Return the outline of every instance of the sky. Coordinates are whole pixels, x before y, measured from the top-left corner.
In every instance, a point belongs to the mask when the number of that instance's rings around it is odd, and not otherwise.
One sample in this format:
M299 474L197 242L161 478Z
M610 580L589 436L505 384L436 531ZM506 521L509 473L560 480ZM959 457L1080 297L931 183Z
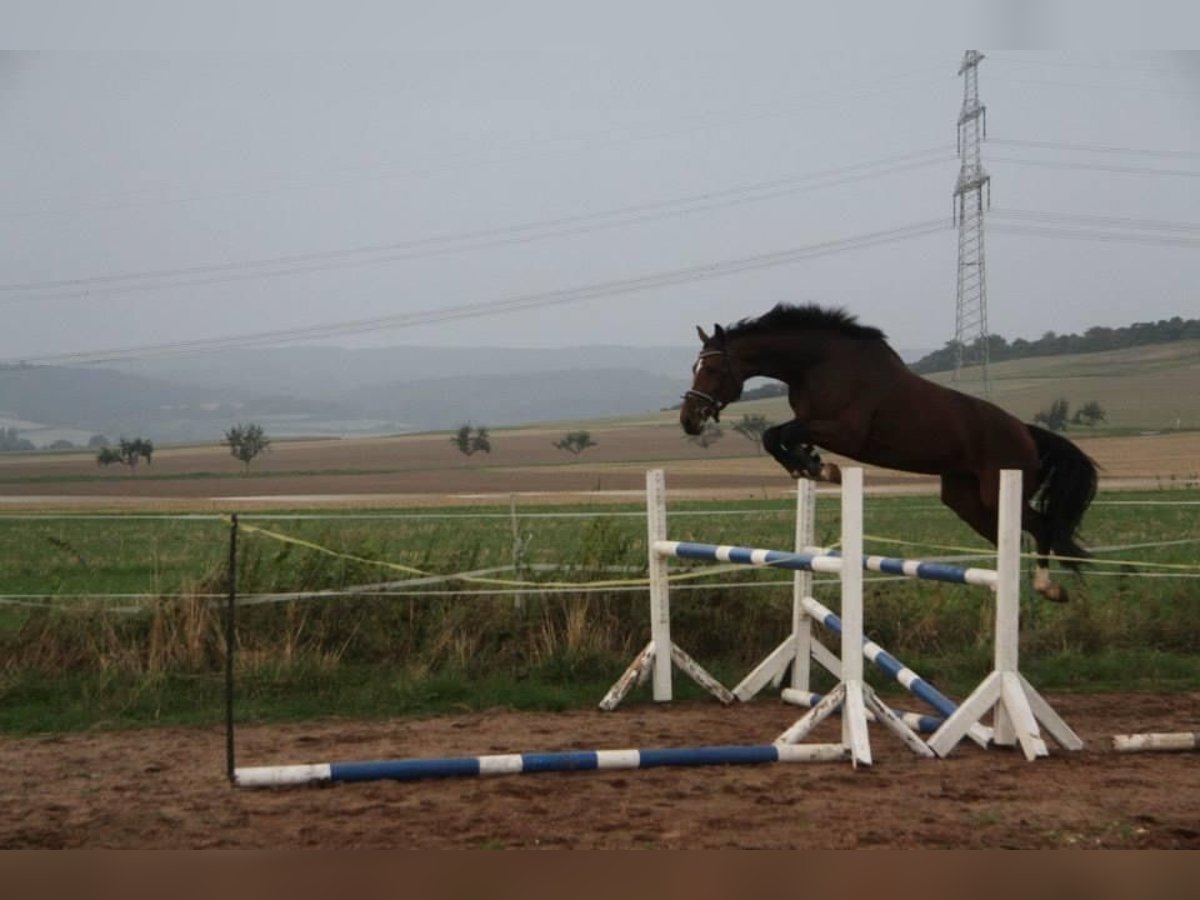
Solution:
M1083 39L1098 47L1162 45L1200 25L1193 5L1161 3L1169 18L1078 12L1074 3L936 4L925 24L884 4L734 3L338 3L78 3L8 0L0 74L0 361L75 363L240 345L296 344L546 347L609 344L674 347L695 341L694 327L757 315L781 301L838 304L884 330L897 348L937 349L953 337L958 238L951 219L963 46L982 47L978 88L988 116L982 163L992 178L986 242L989 328L1010 339L1200 314L1200 53L1141 49L988 50L987 43L1040 47ZM860 5L869 29L853 30Z

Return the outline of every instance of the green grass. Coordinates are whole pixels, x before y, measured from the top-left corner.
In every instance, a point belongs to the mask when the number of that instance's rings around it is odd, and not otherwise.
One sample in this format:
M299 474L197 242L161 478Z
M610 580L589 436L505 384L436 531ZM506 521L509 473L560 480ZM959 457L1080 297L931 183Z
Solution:
M368 717L504 706L520 709L560 709L594 705L648 637L645 591L481 596L482 584L438 581L412 596L376 596L360 589L342 597L255 604L256 595L342 589L409 577L371 562L380 559L443 575L513 565L513 522L506 507L404 516L368 513L242 517L242 521L346 554L338 557L243 530L239 545L239 591L248 604L238 612L239 716L245 720L297 719L330 715ZM229 526L216 517L9 516L0 518L0 594L39 594L47 599L0 607L0 731L11 733L220 721L224 649L220 598L225 593ZM1141 578L1128 568L1095 566L1083 581L1065 575L1073 601L1059 606L1028 596L1023 601L1022 669L1045 690L1194 690L1200 687L1200 591L1194 578ZM866 621L871 637L951 694L969 690L990 667L992 605L985 593L957 585L869 580ZM788 573L744 568L718 575L712 567L672 565L672 572L703 571L706 577L672 593L673 631L683 645L725 683L735 683L783 638L791 620ZM572 583L645 576L645 525L639 506L522 507L517 511L518 571L500 577ZM1192 489L1103 495L1087 516L1085 534L1093 547L1189 540L1193 543L1127 549L1101 555L1139 562L1195 567L1200 536L1200 491ZM791 543L794 509L785 501L741 501L672 503L668 532L678 539L786 548ZM931 496L867 498L866 534L903 537L911 546L866 542L872 553L930 557L961 547L991 552ZM822 498L818 506L817 542L834 543L838 533L837 501ZM818 584L817 598L837 609L836 585ZM756 582L755 590L730 589L731 582Z
M629 660L613 658L603 671L579 672L575 666L551 663L518 676L512 673L446 672L427 674L382 666L344 666L335 671L307 667L239 673L236 683L235 715L239 724L299 721L327 718L363 720L498 709L538 712L593 708ZM0 733L14 736L90 730L177 726L216 726L224 722L224 681L219 673L156 675L77 673L50 680L32 671L0 677ZM1078 693L1195 691L1200 683L1200 664L1194 655L1151 651L1107 651L1096 654L1065 653L1022 661L1023 672L1041 691ZM989 667L990 656L985 649L972 653L913 659L909 665L932 680L948 696L965 696ZM894 684L870 669L867 677L886 701L900 708L923 709ZM688 679L676 678L674 695L679 702L711 700ZM719 660L709 666L722 683L734 684L747 670ZM631 706L653 703L648 686L632 692L624 703ZM776 702L768 693L761 702Z

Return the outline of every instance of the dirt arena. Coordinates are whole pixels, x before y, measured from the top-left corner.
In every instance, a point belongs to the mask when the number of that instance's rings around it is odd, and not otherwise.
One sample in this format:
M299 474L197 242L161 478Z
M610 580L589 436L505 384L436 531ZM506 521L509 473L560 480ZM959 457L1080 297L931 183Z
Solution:
M1200 848L1200 753L1117 754L1108 747L1113 733L1194 730L1200 722L1200 693L1171 695L1061 695L1048 698L1087 743L1078 754L1052 747L1051 756L1031 763L1012 749L981 750L967 740L946 761L919 760L887 733L871 727L875 766L854 770L847 762L526 775L411 782L375 782L263 790L231 789L224 777L224 734L218 729L165 729L0 739L0 848L915 848ZM330 721L240 729L238 735L239 765L561 750L768 742L800 715L796 709L762 698L754 703L727 709L713 702L673 705L633 704L614 713L521 714L501 711L367 723ZM837 724L828 721L813 739L831 739Z

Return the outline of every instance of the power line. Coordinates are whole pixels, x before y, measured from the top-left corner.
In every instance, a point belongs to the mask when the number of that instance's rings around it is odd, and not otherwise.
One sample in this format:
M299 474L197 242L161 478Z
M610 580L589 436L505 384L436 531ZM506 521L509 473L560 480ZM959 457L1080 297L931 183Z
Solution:
M1036 149L1047 149L1078 152L1151 156L1167 158L1185 158L1189 159L1200 158L1200 152L1190 151L1098 145L1081 143L1071 143L1040 140L989 138L989 143L996 145Z
M1130 232L1097 231L1078 228L1062 228L1028 225L997 224L992 230L1001 233L1042 237L1117 243L1124 243L1166 247L1200 248L1200 238L1178 237L1163 235L1142 234Z
M385 316L201 339L135 346L113 349L33 356L11 361L38 364L65 364L92 363L202 352L239 347L249 347L396 329L514 312L697 282L849 251L898 242L937 233L950 227L945 220L937 219L861 235L745 257L713 262L674 270L556 290L522 294L501 299Z
M1117 228L1131 228L1154 231L1200 232L1200 222L1185 222L1117 216L1104 216L1084 214L1073 214L1044 211L1009 209L992 210L994 216L1004 219L1029 220L1047 222L1058 224L1088 225Z
M1128 174L1194 178L1200 176L1200 171L1194 170L1166 169L1150 167L1111 165L1065 161L1022 159L1007 157L991 157L990 162L1058 169L1105 172L1119 174Z
M1200 248L1200 238L1191 238L1147 235L1132 233L1117 233L1106 231L1090 231L1082 229L1074 229L1043 227L1028 225L1012 225L1000 224L995 227L995 231L1008 234L1116 243L1125 243L1167 247Z
M359 247L198 266L32 282L0 284L0 293L21 293L33 296L2 298L0 303L79 297L80 292L103 295L270 278L342 268L369 266L516 244L628 226L680 215L688 215L747 203L760 202L800 192L851 183L937 165L952 159L948 148L931 148L877 160L791 177L765 181L673 199L508 226Z
M1012 84L1036 87L1064 87L1093 90L1119 91L1176 96L1188 96L1192 97L1200 95L1200 91L1190 90L1158 88L1132 84L1126 82L1118 84L1106 84L1071 82L1060 81L1045 79L1028 79L999 75L998 80Z
M1001 63L1022 66L1032 66L1074 69L1089 69L1130 74L1161 75L1181 75L1180 70L1171 68L1131 66L1123 63L1089 63L1056 59L1018 57L1005 52L989 52L989 58Z

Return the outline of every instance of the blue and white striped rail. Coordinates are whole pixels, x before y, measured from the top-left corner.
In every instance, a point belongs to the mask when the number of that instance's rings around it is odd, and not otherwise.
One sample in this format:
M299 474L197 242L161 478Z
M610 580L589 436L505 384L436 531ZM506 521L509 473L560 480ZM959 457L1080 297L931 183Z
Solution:
M839 574L843 560L835 553L825 550L793 552L679 541L657 541L654 545L655 552L670 557ZM917 578L972 585L996 585L996 573L993 569L967 568L940 563L872 556L863 556L864 570ZM959 706L878 644L863 636L862 655L911 693L926 703L945 719L958 711ZM800 602L808 614L835 634L842 634L842 622L837 615L811 597L803 597ZM899 716L913 729L928 733L936 730L942 720L902 714ZM972 739L985 746L992 736L990 729L977 725L971 728ZM794 699L802 699L803 692L797 692Z
M725 545L719 545L682 541L663 540L654 542L655 552L668 557L713 561L831 574L841 573L842 560L836 551L824 550L812 553L803 553ZM998 577L995 570L971 567L963 567L945 563L878 556L863 556L863 570L917 579L995 587Z
M655 768L780 763L820 760L831 761L848 758L848 750L839 744L783 745L772 744L676 748L549 752L456 757L274 766L242 767L234 770L234 784L240 787L278 787L320 782L355 782L379 780L413 781L421 779Z
M863 637L863 655L881 670L915 696L924 701L944 717L952 715L959 707L954 702L876 643ZM809 614L831 631L840 635L842 631L841 621L837 615L813 598L803 598L802 603Z
M921 714L893 709L894 714L913 730L923 734L930 734L936 731L945 721L942 717ZM783 688L781 697L785 702L802 707L812 708L818 704L824 699L824 695L819 693L791 688ZM875 721L875 715L868 711L867 716L867 721ZM841 711L840 704L835 711Z

